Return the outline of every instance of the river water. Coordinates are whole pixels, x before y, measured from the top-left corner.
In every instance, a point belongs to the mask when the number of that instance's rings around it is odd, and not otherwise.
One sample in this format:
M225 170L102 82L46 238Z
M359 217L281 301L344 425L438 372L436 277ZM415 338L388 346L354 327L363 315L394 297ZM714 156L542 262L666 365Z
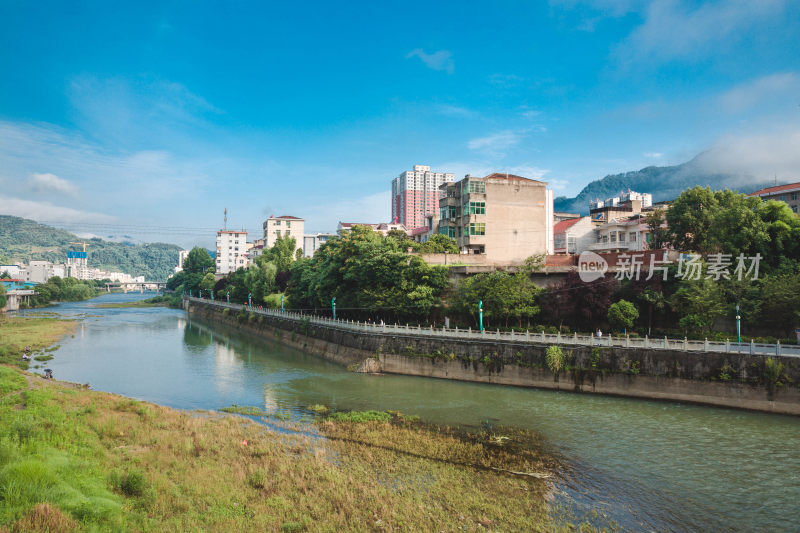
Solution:
M340 409L394 409L433 422L468 427L486 425L524 427L542 435L549 449L564 462L554 486L556 514L631 531L800 531L800 418L664 402L657 402L401 376L355 374L329 362L267 340L242 335L188 320L184 311L161 308L96 308L96 304L141 299L139 294L111 294L86 302L61 304L46 311L82 319L74 337L64 339L49 365L58 379L89 383L91 387L182 409L215 409L233 404L255 406L300 418L310 404L324 404Z

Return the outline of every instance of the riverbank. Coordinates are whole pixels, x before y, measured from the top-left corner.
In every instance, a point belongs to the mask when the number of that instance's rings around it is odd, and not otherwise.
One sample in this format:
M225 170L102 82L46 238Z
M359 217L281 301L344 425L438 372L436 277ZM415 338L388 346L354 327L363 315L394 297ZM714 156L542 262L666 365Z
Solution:
M682 349L681 345L644 347L576 345L564 339L558 344L537 341L535 337L501 338L488 335L474 338L416 333L415 329L385 332L382 328L357 329L331 321L311 321L306 317L270 312L256 312L191 298L184 303L189 316L216 324L222 324L288 345L334 362L358 372L378 372L476 382L658 400L668 400L800 416L800 357L727 352L701 352ZM558 347L557 357L550 357L549 348Z
M25 369L30 364L22 359L25 347L29 346L34 357L46 357L45 350L53 345L64 336L73 332L77 326L76 321L58 319L51 317L32 317L0 315L0 364L9 365Z
M86 529L160 531L211 530L239 531L368 530L502 530L506 531L553 530L545 502L548 486L541 478L507 472L546 473L556 467L529 444L536 439L529 433L461 435L446 428L430 427L398 415L343 415L321 418L319 405L307 410L316 420L300 426L280 422L277 432L248 418L211 412L185 412L45 379L10 367L0 366L0 485L5 489L0 505L0 529L67 531L79 527ZM47 318L48 322L15 322L14 342L42 349L45 341L27 335L42 328L67 331L75 325ZM11 335L13 327L6 325L3 332Z

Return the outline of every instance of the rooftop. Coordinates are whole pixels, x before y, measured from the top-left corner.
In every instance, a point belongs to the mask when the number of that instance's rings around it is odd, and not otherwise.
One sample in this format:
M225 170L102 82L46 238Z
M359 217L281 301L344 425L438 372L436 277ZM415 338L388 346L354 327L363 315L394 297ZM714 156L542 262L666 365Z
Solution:
M786 192L791 191L800 190L800 182L796 182L798 183L794 183L771 187L765 188L754 192L749 194L749 196L766 196L782 192Z
M568 229L575 224L581 220L581 217L565 220L558 222L553 228L554 234L564 233Z

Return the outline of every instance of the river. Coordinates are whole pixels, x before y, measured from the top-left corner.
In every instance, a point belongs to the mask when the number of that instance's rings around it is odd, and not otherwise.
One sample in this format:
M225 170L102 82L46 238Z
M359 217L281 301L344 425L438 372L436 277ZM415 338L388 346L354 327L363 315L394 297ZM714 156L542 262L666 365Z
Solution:
M161 308L96 308L97 303L132 301L146 296L138 294L109 294L87 302L59 304L45 311L82 320L74 336L63 341L48 364L58 379L90 384L93 389L107 391L181 409L215 409L233 404L252 405L300 418L309 404L324 404L340 409L394 409L433 422L468 427L485 425L525 427L542 435L549 450L560 457L563 464L554 487L554 507L570 518L632 531L800 531L800 418L665 402L658 402L400 376L355 374L329 362L273 342L218 329L188 320L184 311Z

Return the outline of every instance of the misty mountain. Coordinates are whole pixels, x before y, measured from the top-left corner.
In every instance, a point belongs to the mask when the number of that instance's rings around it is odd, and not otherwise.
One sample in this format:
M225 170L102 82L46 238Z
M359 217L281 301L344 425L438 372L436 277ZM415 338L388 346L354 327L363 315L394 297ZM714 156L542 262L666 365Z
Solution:
M726 188L748 193L774 184L772 180L743 173L723 172L717 171L717 154L710 152L704 152L687 162L679 165L662 167L652 166L639 170L606 176L590 183L574 198L559 197L554 200L554 211L588 214L590 201L597 198L602 200L619 195L620 192L629 189L642 193L652 193L654 202L672 200L685 189L697 186L708 186L715 190Z
M178 252L182 249L176 245L163 243L141 244L134 244L127 242L112 242L98 238L80 238L71 232L38 223L34 221L14 216L0 215L0 263L27 262L31 260L44 260L56 263L66 263L66 251L82 249L69 242L87 241L88 263L90 267L111 271L121 272L136 276L144 274L146 281L163 281L171 274L178 261Z

